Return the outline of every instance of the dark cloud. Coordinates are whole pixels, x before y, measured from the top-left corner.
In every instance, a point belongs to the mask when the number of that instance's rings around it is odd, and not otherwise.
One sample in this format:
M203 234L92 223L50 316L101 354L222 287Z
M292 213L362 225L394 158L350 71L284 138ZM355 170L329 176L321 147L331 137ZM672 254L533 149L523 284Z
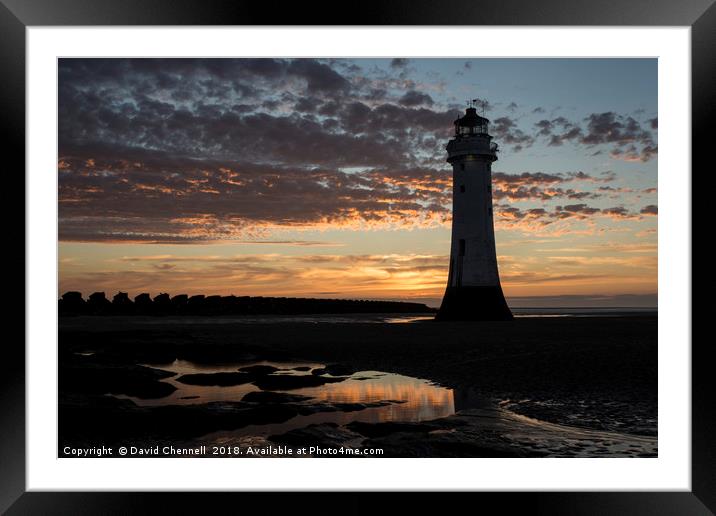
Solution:
M640 213L644 215L658 215L658 207L655 205L647 205L640 210Z
M513 145L513 150L518 151L530 146L534 143L534 137L528 135L518 128L516 122L511 118L503 116L494 120L491 127L495 138L502 143Z
M600 211L598 208L589 207L585 204L577 204L573 205L567 205L563 207L557 206L555 209L556 212L566 212L574 214L578 214L591 215Z
M336 227L425 225L446 223L450 216L450 177L444 166L444 145L462 108L441 107L411 79L392 73L368 80L360 68L350 63L308 59L63 59L59 60L59 156L60 236L62 240L187 242L265 237L265 228L316 225ZM615 175L592 175L581 172L558 174L535 172L512 174L497 172L493 175L496 200L548 202L553 199L596 199L600 193L579 189L573 182L610 182ZM620 140L606 135L604 142L614 144L635 137L639 147L618 146L618 159L647 159L657 151L630 121L614 115L613 122L623 124ZM526 133L515 118L500 115L492 124L495 139L516 151L532 145L536 136ZM537 123L538 135L578 140L565 134L577 126L560 117ZM531 218L555 219L536 209L513 212ZM598 120L589 134L609 124Z
M641 127L640 123L630 116L625 117L612 112L593 114L586 118L587 124L586 134L581 138L581 142L588 145L611 143L617 146L612 150L611 156L617 159L624 159L630 161L648 161L658 152L652 133ZM637 149L637 144L641 145L641 149Z
M346 92L350 87L350 83L341 75L335 71L329 66L311 59L297 59L291 61L287 68L288 73L302 79L306 80L308 93L323 93Z
M563 117L558 117L551 120L543 119L534 124L537 131L537 136L544 136L549 138L548 143L549 146L560 146L569 141L577 141L582 135L582 129Z
M548 201L553 199L564 198L577 200L586 199L595 199L601 196L598 193L585 191L577 191L573 189L553 188L544 188L536 186L528 187L520 186L516 188L495 188L493 191L493 198L498 200L507 199L512 201L529 200L533 200Z
M407 92L399 99L399 103L405 106L412 107L422 105L428 106L432 106L434 102L430 95L426 94L413 90Z
M403 225L442 223L449 217L449 177L442 171L430 169L375 169L362 173L348 173L333 169L289 167L171 157L146 151L132 153L120 150L113 159L107 151L103 159L64 155L60 161L60 239L67 240L181 242L244 238L261 232L262 227L330 224L335 227L374 223Z
M385 227L444 224L451 219L451 176L442 168L373 167L361 172L344 172L336 168L275 165L191 158L145 149L89 146L75 148L74 152L61 155L59 173L60 239L67 241L126 241L188 243L228 239L265 238L265 228L316 225L352 228L375 224ZM543 172L514 174L495 172L494 177L494 197L511 201L596 198L598 194L564 186L573 182L589 183L603 181L602 177L579 172L552 174ZM543 217L540 211L525 211L527 217Z
M62 60L60 67L59 130L60 148L99 143L162 151L167 153L201 158L325 166L374 166L414 160L409 154L422 146L420 135L415 134L416 129L445 139L457 112L433 110L434 101L428 94L412 89L391 99L388 90L371 85L364 90L350 90L352 82L324 63L312 59L289 60L258 59L215 60ZM357 97L370 101L371 105L358 102ZM325 149L342 149L338 154Z
M614 145L610 153L611 158L632 161L647 161L651 159L657 154L658 150L651 132L643 128L640 123L630 116L623 116L613 112L606 112L597 114L592 114L585 118L586 126L584 127L563 117L559 117L552 119L542 119L534 124L534 128L538 137L546 137L549 146L560 146L567 142L577 143L589 146L610 144ZM656 118L647 122L652 129L656 129ZM603 151L597 150L591 155L599 155Z
M518 186L543 183L544 184L560 183L566 180L562 174L552 174L539 172L535 173L526 172L519 174L510 174L499 172L493 172L493 183L500 185L504 184L509 185L514 185Z
M552 132L553 128L552 122L548 120L541 120L534 124L537 129L537 134L543 136L550 136Z
M613 208L608 208L601 210L605 215L609 215L615 218L631 218L634 216L626 208L622 207L611 207Z
M492 173L493 181L496 185L507 185L516 186L531 185L529 186L560 183L572 181L603 182L613 181L616 175L611 171L602 172L599 176L594 176L581 171L576 172L558 173L554 174L541 172L526 172L518 174L509 174L501 172L496 172Z
M562 198L578 200L599 198L602 194L592 191L584 191L571 188L564 188L556 185L573 182L585 182L590 183L611 181L615 178L611 174L595 176L579 171L562 174L536 173L507 174L499 172L493 173L493 198L498 200L507 199L512 201L531 200L548 201Z
M641 152L639 158L642 162L648 161L658 154L658 147L654 145L647 145L641 149Z
M502 226L515 226L519 227L530 226L547 226L559 221L571 220L584 221L597 217L608 217L614 219L634 219L639 218L639 214L632 213L623 207L601 208L590 206L584 203L558 205L551 210L540 208L523 209L507 204L496 204L494 210L497 222Z
M393 58L390 63L391 68L403 68L407 67L409 63L409 59L403 58Z

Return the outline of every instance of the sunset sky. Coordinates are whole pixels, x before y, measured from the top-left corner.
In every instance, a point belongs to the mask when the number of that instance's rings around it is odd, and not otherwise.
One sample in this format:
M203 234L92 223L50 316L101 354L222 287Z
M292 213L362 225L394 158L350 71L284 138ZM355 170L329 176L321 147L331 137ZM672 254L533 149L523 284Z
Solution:
M505 294L512 306L657 306L657 59L59 59L59 291L126 293L215 294L417 300L437 306L445 288L449 255L451 206L451 169L444 149L467 99L484 99L493 137L502 149L492 171L499 270Z

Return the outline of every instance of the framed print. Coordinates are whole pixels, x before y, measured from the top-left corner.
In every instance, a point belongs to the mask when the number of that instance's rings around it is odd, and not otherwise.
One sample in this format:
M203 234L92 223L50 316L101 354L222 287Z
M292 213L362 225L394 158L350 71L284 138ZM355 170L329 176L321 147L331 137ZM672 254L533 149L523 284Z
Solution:
M275 499L276 508L319 503L327 491L351 491L345 499L355 512L379 502L379 491L467 492L498 508L538 507L544 513L710 514L714 509L714 451L708 422L713 414L709 347L695 332L713 303L694 297L709 281L691 281L705 266L696 252L703 218L694 215L709 187L690 172L705 161L706 124L713 112L715 7L697 0L673 10L667 5L569 6L559 1L534 6L454 4L449 10L428 4L361 6L349 25L329 14L319 22L294 8L279 12L240 3L140 4L6 1L2 6L4 73L2 88L7 153L26 174L6 191L9 206L25 192L25 225L7 224L13 242L24 241L25 288L24 339L8 342L3 402L3 509L12 514L43 512L136 512L186 506L186 490L223 500L293 491Z

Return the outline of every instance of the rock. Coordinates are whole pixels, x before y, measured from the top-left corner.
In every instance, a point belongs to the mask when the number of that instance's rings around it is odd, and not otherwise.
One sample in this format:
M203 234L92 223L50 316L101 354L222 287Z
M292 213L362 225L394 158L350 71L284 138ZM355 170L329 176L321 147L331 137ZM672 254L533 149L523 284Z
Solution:
M98 304L104 304L110 301L106 300L106 296L104 292L93 292L89 297L88 302Z
M174 296L171 298L171 302L173 306L178 307L182 307L187 305L188 301L188 295L184 294L181 294Z
M153 309L152 311L154 315L162 315L166 316L171 314L173 310L173 306L171 302L169 294L165 293L161 293L153 299Z
M293 403L306 401L312 399L311 397L277 392L263 391L255 391L246 394L241 401L255 403Z
M69 304L73 303L78 304L84 304L84 300L81 293L76 291L68 291L62 295L62 300Z
M66 415L59 420L60 432L66 432L80 440L86 435L89 443L94 436L102 435L104 443L119 444L131 439L169 440L175 444L177 440L194 438L218 431L228 431L250 425L275 424L285 422L298 414L291 406L278 404L259 406L253 406L240 402L221 402L198 404L167 405L152 407L141 407L105 396L82 399L62 397L60 403L61 413Z
M344 412L353 412L363 410L370 407L381 406L385 406L382 403L378 404L351 403L338 403L334 405L337 410Z
M117 314L124 315L131 315L134 311L134 303L130 299L126 292L119 292L113 296L112 303L112 311Z
M219 315L222 311L222 297L218 295L211 295L204 298L203 309L206 315Z
M245 372L256 376L260 376L269 374L274 372L279 371L279 368L273 366L267 365L253 365L251 366L247 366L239 368L239 371Z
M111 308L111 303L106 297L104 292L93 292L89 297L87 304L87 306L92 314L106 314L110 312Z
M164 308L171 306L171 302L170 297L168 293L160 293L160 294L153 298L154 306Z
M80 292L70 291L63 294L58 304L58 309L60 314L78 315L85 312L86 308L86 304Z
M119 292L113 296L112 304L116 306L123 306L132 305L132 301L129 298L128 293L124 292Z
M170 303L171 308L167 310L174 315L186 315L188 311L188 295L184 294L180 294L172 297L171 296Z
M137 310L143 312L141 313L146 313L147 309L151 309L152 303L151 296L147 293L141 293L134 298L135 306Z
M249 383L254 379L252 375L242 372L220 372L216 373L203 373L185 374L178 378L177 381L189 385L216 386L231 386Z
M194 308L200 308L203 304L205 297L204 295L194 295L188 298L188 303L189 307Z
M309 375L266 375L257 379L252 383L263 390L288 390L319 386L328 383L336 383L344 380L346 378L333 378Z
M323 375L328 374L332 376L348 376L352 375L355 371L351 368L347 366L340 364L330 364L322 368L313 369L312 374L315 375Z
M173 377L174 373L137 365L110 365L98 363L89 363L78 366L63 367L63 373L60 378L59 389L64 392L70 393L103 394L122 394L143 399L152 399L165 397L175 391L176 387L168 383L159 381L164 378Z

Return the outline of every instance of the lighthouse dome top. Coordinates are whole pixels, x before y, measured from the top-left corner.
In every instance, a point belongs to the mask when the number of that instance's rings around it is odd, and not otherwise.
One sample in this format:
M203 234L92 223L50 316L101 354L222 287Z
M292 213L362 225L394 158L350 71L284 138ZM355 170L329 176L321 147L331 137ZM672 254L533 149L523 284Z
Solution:
M468 107L464 116L456 119L454 123L456 135L473 135L488 134L488 130L489 120L478 115L475 107Z

